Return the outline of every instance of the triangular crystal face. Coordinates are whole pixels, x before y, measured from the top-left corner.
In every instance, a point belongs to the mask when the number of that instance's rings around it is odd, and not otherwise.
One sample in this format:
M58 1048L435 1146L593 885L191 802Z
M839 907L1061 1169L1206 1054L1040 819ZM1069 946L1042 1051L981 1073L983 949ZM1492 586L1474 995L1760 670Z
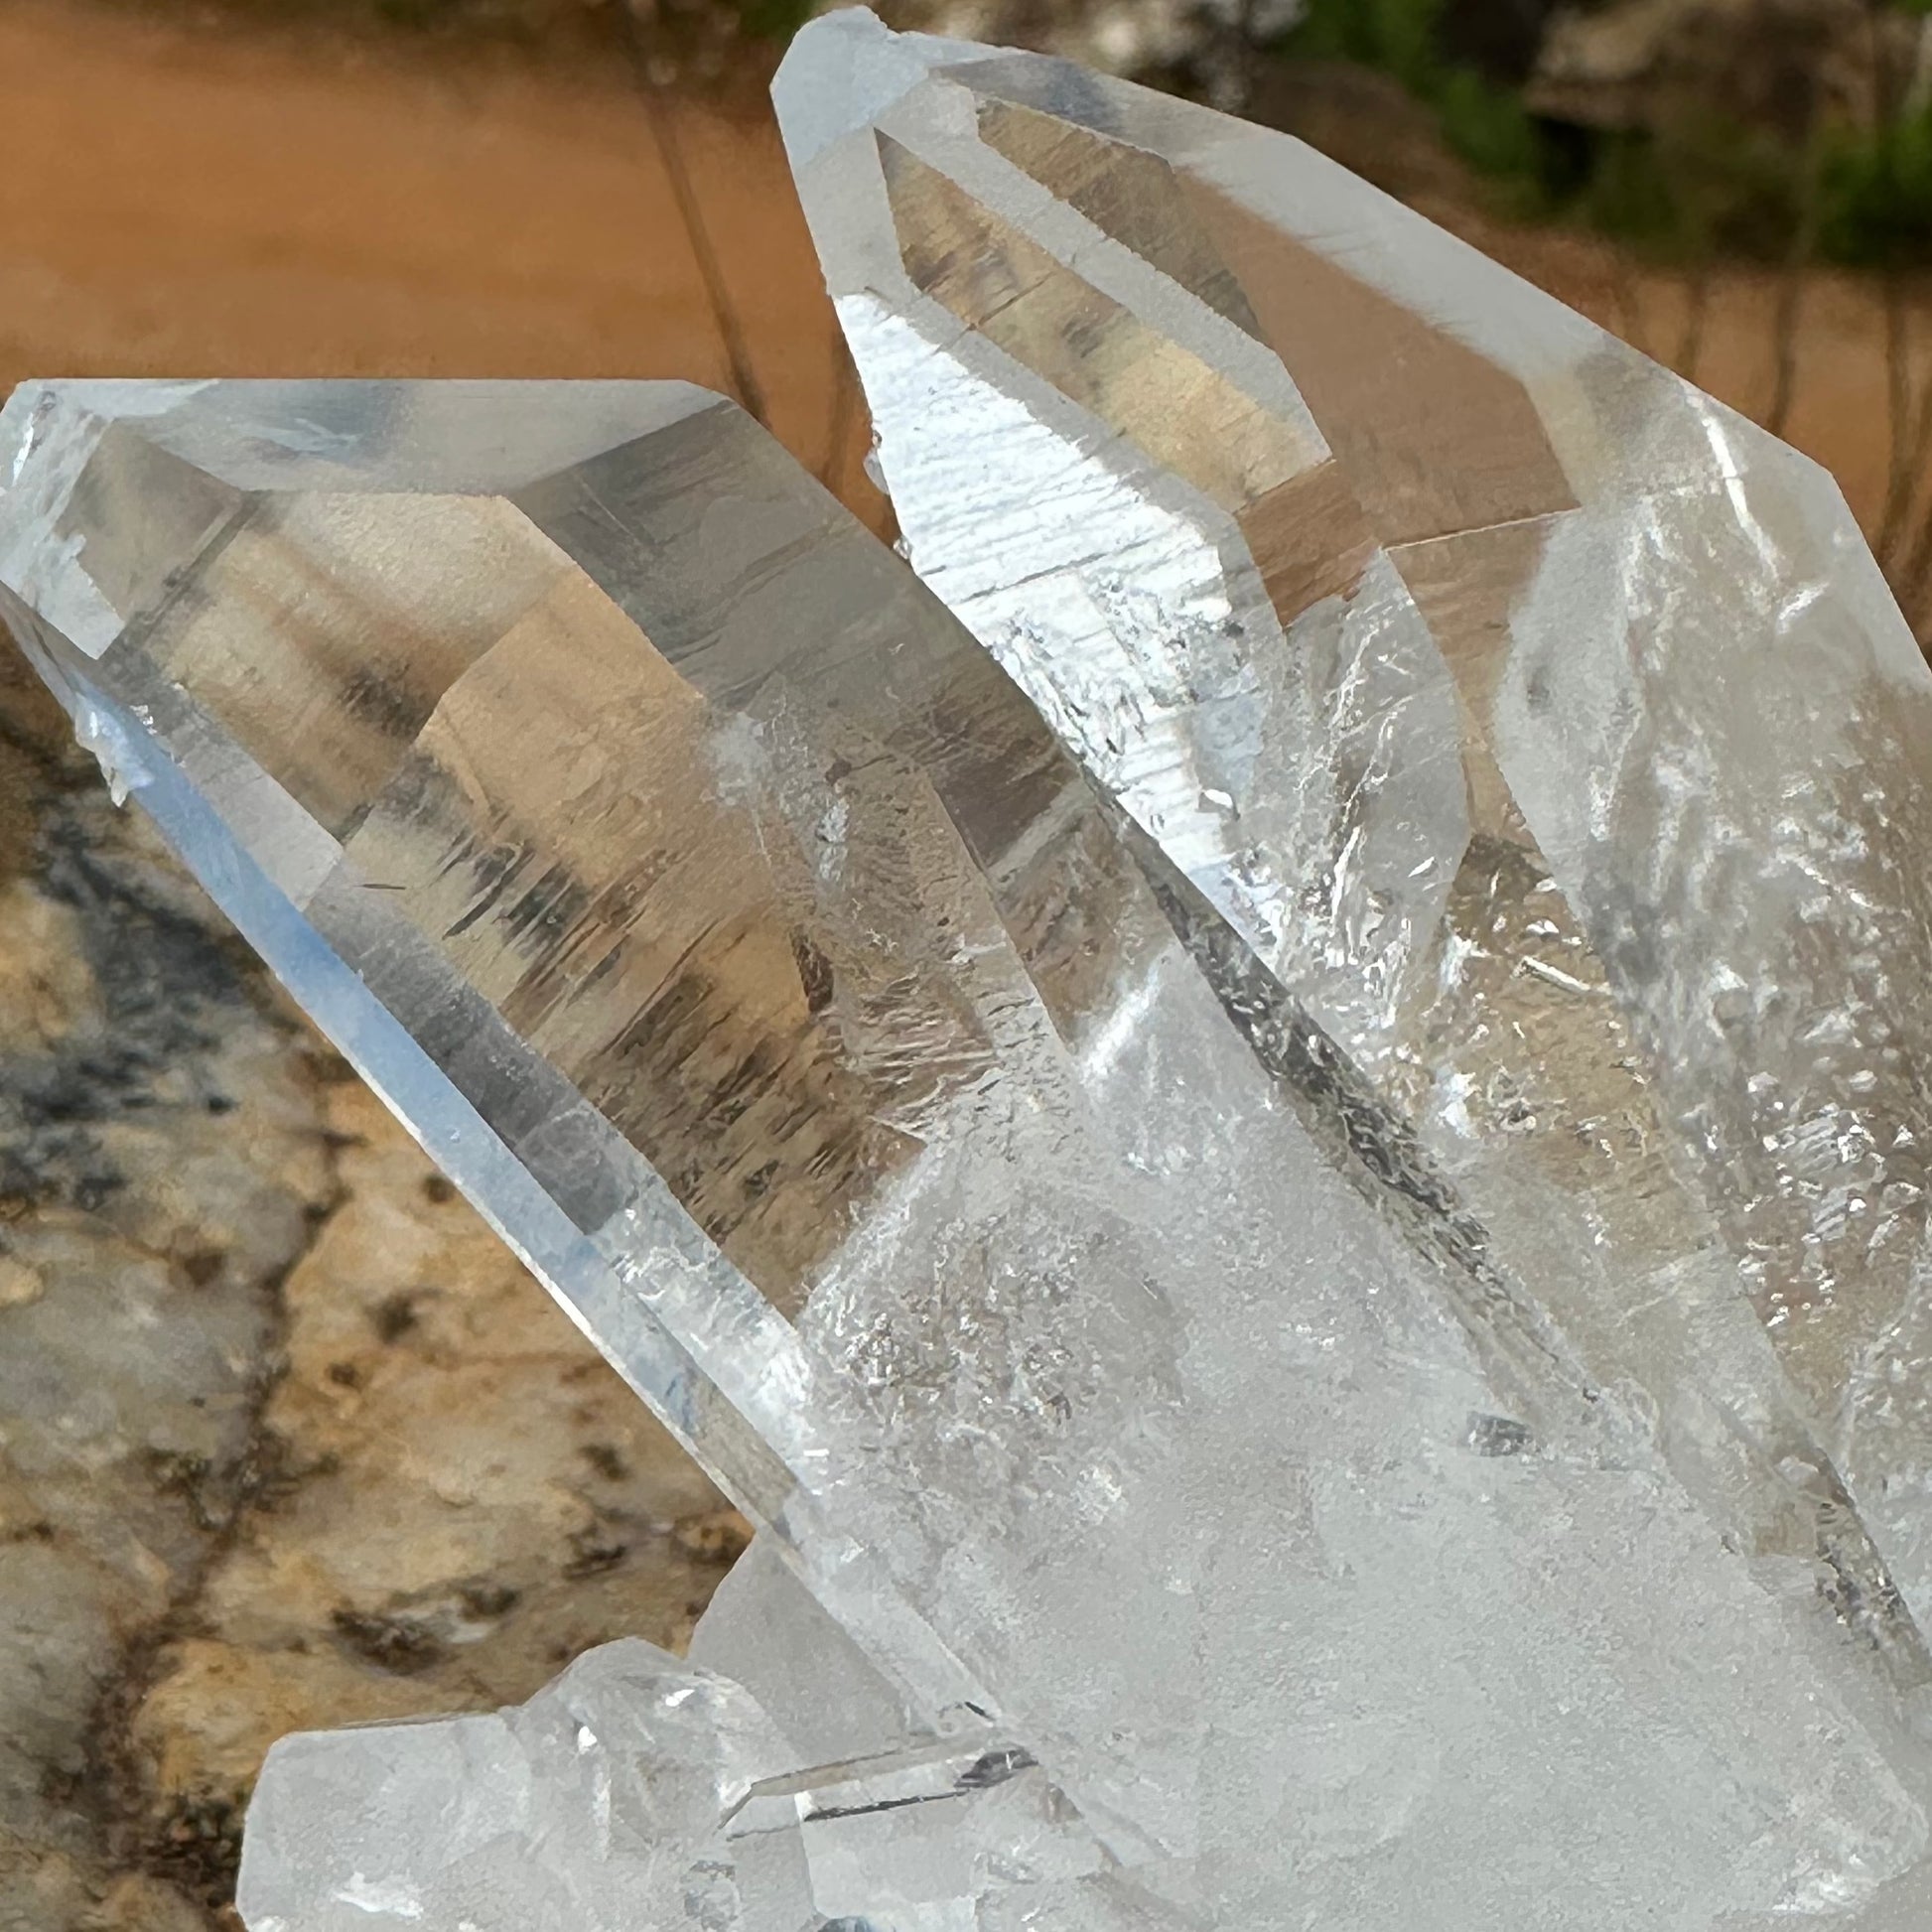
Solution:
M1316 1035L1410 1147L1425 1217L1561 1337L1592 1387L1646 1392L1659 1452L1746 1550L1829 1565L1853 1620L1907 1651L1932 1607L1932 1313L1925 1158L1931 1144L1932 679L1834 483L1811 462L1293 139L1044 58L890 33L855 9L801 34L774 88L802 198L874 417L880 466L914 567L1011 674L1177 875L1232 1009Z

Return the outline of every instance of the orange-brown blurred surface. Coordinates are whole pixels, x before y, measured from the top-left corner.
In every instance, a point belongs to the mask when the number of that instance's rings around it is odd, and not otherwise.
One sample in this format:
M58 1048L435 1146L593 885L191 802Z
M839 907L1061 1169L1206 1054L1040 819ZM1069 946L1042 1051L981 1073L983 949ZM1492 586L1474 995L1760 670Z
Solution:
M0 73L6 76L5 164L0 166L0 389L29 373L333 373L678 376L731 390L733 361L665 162L665 136L682 167L770 425L796 454L848 495L864 498L861 414L842 396L833 322L761 91L763 55L748 51L735 84L720 95L645 94L616 40L566 56L391 33L352 38L261 19L0 0ZM1629 267L1601 240L1484 223L1449 179L1416 200L1531 276L1759 419L1776 412L1783 278L1762 269L1718 270L1699 279ZM1884 308L1874 283L1824 273L1808 277L1796 331L1785 331L1786 434L1836 471L1869 528L1881 521L1889 475Z
M0 74L5 74L5 162L0 167L0 389L31 373L265 373L680 377L732 390L732 361L667 171L662 134L682 159L772 428L808 466L824 471L836 413L834 325L757 79L736 89L737 105L646 95L619 51L537 61L512 49L380 36L364 44L317 33L29 3L0 8Z

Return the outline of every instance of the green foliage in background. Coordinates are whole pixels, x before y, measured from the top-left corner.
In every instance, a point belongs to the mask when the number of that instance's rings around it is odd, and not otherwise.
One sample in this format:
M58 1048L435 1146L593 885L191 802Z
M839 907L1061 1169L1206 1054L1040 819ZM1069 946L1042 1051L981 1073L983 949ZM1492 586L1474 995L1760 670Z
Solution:
M1667 256L1693 258L1720 252L1761 259L1783 259L1810 226L1811 173L1805 158L1774 134L1712 117L1706 121L1660 133L1633 132L1599 137L1581 185L1568 197L1555 197L1558 212L1574 214L1613 235Z
M737 14L742 28L748 35L775 42L786 42L812 15L814 0L732 0L733 11ZM1932 0L1926 0L1927 6L1932 6Z
M1897 268L1932 266L1932 108L1914 109L1883 129L1832 128L1804 147L1712 114L1682 128L1621 133L1559 132L1538 123L1516 90L1443 57L1441 27L1445 0L1311 0L1308 13L1279 49L1289 57L1347 61L1389 73L1433 111L1447 146L1497 187L1510 210L1531 217L1578 219L1662 255L1685 258L1721 252L1781 261L1798 249L1844 265ZM1889 0L1889 4L1918 16L1932 15L1932 0Z
M1445 61L1440 51L1441 0L1311 0L1305 18L1284 43L1283 52L1303 58L1347 61L1387 72L1436 111L1446 142L1470 165L1493 177L1533 179L1541 169L1540 143L1532 120L1514 91L1497 85L1476 69Z
M1820 156L1820 247L1829 258L1849 264L1900 268L1932 264L1932 115L1923 110L1904 118L1875 138L1828 140Z

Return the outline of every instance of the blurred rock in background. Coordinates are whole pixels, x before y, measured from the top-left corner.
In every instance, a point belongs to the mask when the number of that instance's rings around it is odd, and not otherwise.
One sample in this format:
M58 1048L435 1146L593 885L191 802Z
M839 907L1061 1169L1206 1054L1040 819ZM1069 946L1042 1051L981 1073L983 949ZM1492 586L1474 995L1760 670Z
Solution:
M231 1895L242 1809L263 1752L287 1729L521 1701L586 1646L629 1633L677 1647L748 1533L711 1486L340 1060L311 1034L135 813L112 808L95 769L10 648L0 655L0 1926L7 1932L184 1932L217 1922Z
M1712 115L1803 140L1825 121L1872 126L1896 110L1918 71L1923 23L1905 11L1857 0L1608 0L1593 6L1565 6L1552 12L1524 78L1531 110L1554 120L1602 129L1658 131L1695 114Z

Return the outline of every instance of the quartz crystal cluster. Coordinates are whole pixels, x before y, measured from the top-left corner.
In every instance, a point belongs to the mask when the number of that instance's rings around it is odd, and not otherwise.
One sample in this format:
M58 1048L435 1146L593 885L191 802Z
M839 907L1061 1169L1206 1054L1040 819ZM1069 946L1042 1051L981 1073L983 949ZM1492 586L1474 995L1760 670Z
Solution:
M808 27L777 79L780 122L873 415L911 569L875 541L735 407L681 384L37 383L0 414L0 612L91 745L324 1029L759 1526L682 1662L629 1642L590 1654L520 1712L284 1740L250 1813L239 1904L253 1931L1149 1932L1184 1928L1771 1932L1803 1919L1885 1932L1932 1924L1932 1306L1924 1198L1932 681L1833 484L1806 461L1288 139L1041 58L888 33L856 10Z

